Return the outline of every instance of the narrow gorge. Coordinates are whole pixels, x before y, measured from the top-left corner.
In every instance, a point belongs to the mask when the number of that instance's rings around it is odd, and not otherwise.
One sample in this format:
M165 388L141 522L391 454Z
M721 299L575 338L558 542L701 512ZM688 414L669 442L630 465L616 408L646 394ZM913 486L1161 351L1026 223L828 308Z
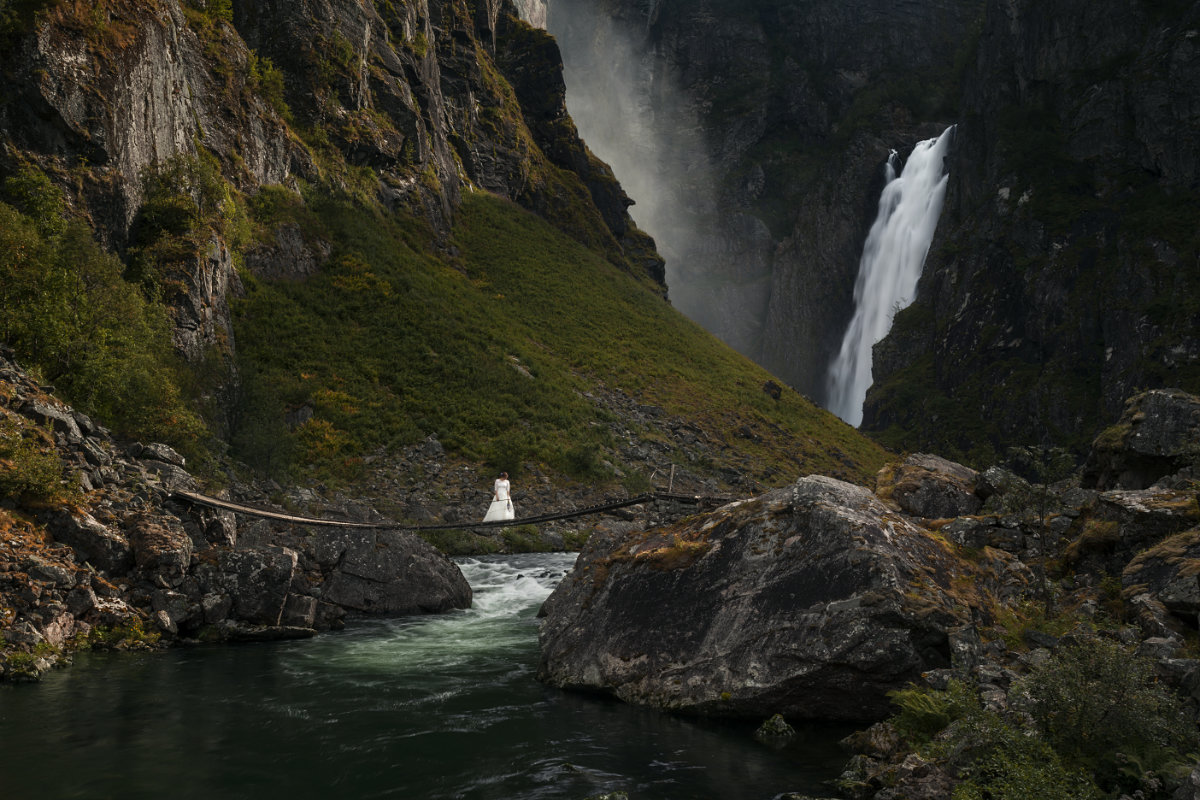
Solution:
M327 796L579 800L1028 800L1197 800L1200 778L1200 0L0 0L0 654L0 735L5 791L21 796ZM503 523L482 524L496 495L515 509Z

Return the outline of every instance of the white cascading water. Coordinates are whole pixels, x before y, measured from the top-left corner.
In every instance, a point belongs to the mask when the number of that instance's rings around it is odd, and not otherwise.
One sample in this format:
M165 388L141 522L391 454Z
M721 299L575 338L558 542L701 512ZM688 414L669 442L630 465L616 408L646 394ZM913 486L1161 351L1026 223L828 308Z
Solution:
M856 428L862 421L863 403L872 379L872 347L888 333L896 313L912 302L941 211L948 180L944 167L944 158L953 130L952 125L941 136L918 143L898 177L895 168L898 158L894 150L886 168L887 182L880 197L878 213L865 242L854 290L855 311L844 337L839 354L829 370L827 408Z

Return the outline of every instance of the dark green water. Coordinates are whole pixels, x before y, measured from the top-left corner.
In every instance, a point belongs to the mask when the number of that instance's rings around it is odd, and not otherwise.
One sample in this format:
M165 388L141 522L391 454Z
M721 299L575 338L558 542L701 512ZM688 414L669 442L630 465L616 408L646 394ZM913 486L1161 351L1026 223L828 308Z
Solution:
M753 727L673 717L593 697L560 692L535 682L537 609L574 557L554 554L461 560L476 595L472 610L434 617L357 623L345 631L299 642L185 649L146 654L87 654L35 685L0 686L0 798L342 798L487 799L561 798L579 800L601 792L626 790L631 800L766 799L791 791L826 794L822 782L833 777L844 758L833 743L847 730L829 727L804 730L798 742L780 751L754 741Z

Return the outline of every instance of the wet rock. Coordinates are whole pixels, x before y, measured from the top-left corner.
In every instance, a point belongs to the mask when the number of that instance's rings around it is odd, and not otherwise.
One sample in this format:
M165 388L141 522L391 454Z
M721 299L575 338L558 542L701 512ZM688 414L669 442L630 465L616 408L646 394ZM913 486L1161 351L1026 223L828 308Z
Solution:
M735 503L662 532L594 537L573 570L545 603L538 674L540 679L561 687L605 691L629 702L679 710L753 716L781 712L790 718L859 719L885 716L891 709L886 692L920 679L921 672L950 665L949 629L961 625L965 596L953 597L949 576L974 576L974 567L950 554L945 545L893 513L866 489L815 475L750 501ZM965 580L958 591L973 592L972 580Z
M217 640L232 642L262 642L279 641L310 638L316 634L315 629L278 625L258 625L228 620L211 627Z
M755 738L762 740L773 740L788 739L794 737L796 733L795 729L789 725L781 714L775 714L763 723L755 732Z
M312 597L294 594L289 594L286 599L280 621L281 625L305 628L314 628L317 614L318 599Z
M270 546L261 548L230 550L218 550L215 563L201 563L196 570L207 595L225 594L231 601L230 616L234 619L254 624L272 626L278 625L298 561L297 552L286 548ZM216 604L210 604L210 609L216 609Z
M344 555L328 579L322 599L362 613L382 615L398 615L439 612L470 606L471 590L458 567L441 553L415 535L393 531L365 531L345 539Z

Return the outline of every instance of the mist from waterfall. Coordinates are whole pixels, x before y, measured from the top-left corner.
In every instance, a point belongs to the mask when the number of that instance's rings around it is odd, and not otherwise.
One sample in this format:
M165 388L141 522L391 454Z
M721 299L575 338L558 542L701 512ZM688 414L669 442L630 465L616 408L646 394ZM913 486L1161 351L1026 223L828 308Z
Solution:
M657 3L652 0L629 17L615 18L592 0L551 0L548 4L547 27L561 45L568 110L588 148L612 168L615 176L634 204L628 211L637 225L652 236L666 263L666 280L673 306L712 331L721 327L710 297L703 296L692 274L685 277L680 268L686 263L694 272L703 254L720 250L713 240L714 181L702 129L693 107L648 35Z
M851 425L858 426L862 420L864 399L872 381L872 347L888 333L896 313L912 302L941 211L948 181L943 162L953 131L953 125L938 137L917 144L900 174L895 173L899 158L894 151L886 164L886 184L880 197L878 213L865 241L854 290L854 313L844 336L839 354L831 366L828 378L827 404L829 409Z

